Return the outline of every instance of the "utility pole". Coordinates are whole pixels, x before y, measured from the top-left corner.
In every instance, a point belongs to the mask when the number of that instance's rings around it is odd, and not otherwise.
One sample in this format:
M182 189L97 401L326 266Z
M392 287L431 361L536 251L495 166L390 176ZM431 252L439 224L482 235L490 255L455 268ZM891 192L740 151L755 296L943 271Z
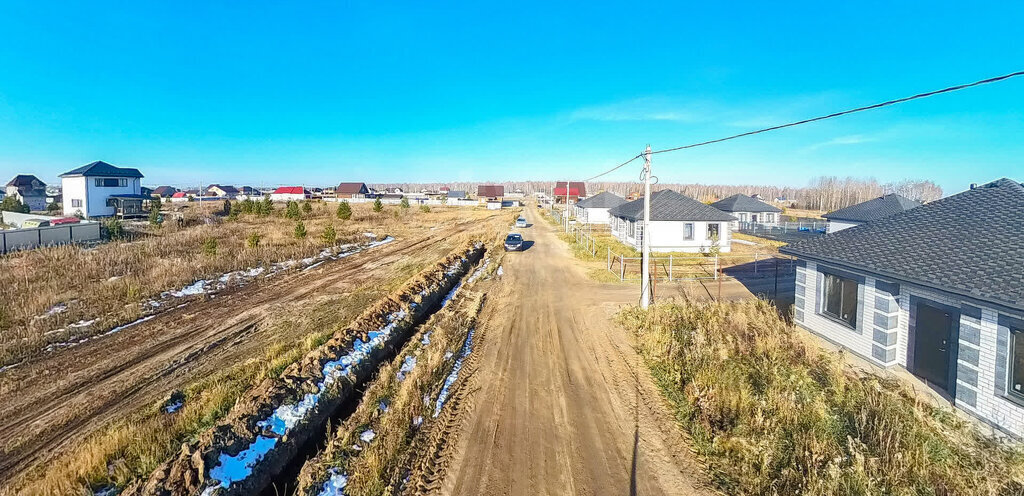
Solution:
M649 307L651 301L650 248L650 244L649 240L650 236L649 227L651 194L651 148L648 144L644 153L644 216L643 221L642 244L641 308L646 309Z

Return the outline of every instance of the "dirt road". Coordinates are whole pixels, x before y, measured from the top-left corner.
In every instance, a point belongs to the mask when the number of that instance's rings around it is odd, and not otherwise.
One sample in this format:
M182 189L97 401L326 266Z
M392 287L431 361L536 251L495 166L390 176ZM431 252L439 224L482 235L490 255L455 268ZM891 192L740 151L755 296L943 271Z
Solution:
M0 484L53 457L111 421L166 396L172 390L222 368L231 366L262 354L265 348L278 340L301 339L300 331L260 325L270 316L287 308L306 304L318 298L351 294L356 291L387 291L379 283L393 276L397 265L431 262L449 251L448 238L472 226L467 221L402 239L341 260L327 262L315 269L279 275L270 283L246 286L163 313L129 329L55 353L0 374Z
M711 494L685 440L642 363L629 344L629 337L610 320L618 308L639 298L635 287L599 284L588 279L575 263L564 243L555 237L553 228L531 207L527 215L533 226L521 231L532 244L525 252L505 256L503 293L490 295L482 318L486 326L479 350L478 366L465 386L469 399L452 421L462 426L448 451L438 455L439 478L434 487L436 493L462 495L662 495Z

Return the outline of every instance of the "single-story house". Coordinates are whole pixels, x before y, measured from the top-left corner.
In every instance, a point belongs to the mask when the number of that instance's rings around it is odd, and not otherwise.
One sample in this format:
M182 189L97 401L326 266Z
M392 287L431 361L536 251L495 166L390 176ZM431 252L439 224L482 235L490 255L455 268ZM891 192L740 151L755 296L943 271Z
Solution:
M780 209L755 198L741 194L737 194L710 204L711 206L730 214L738 219L733 224L733 229L744 228L754 224L766 226L778 225Z
M236 198L239 193L238 189L230 185L211 184L206 189L206 196L213 196L221 198L230 199Z
M886 218L922 205L922 203L896 194L888 194L883 196L834 211L822 216L828 220L827 232L832 233L862 224Z
M249 199L251 200L258 199L262 199L263 193L258 189L253 187L247 186L243 186L238 189L238 194L236 195L236 199L243 200Z
M477 198L482 201L493 200L501 200L504 196L504 186L500 185L478 185Z
M595 224L609 224L609 210L613 208L626 203L626 200L610 192L605 191L591 197L586 198L575 203L574 207L577 220L582 223Z
M446 192L446 197L449 199L463 199L467 198L467 193L463 190L450 190Z
M556 182L553 192L553 195L555 203L565 203L568 195L568 203L574 203L587 196L585 184L583 182L569 181L568 183L565 181Z
M650 207L651 214L649 239L652 252L708 252L716 245L722 253L731 251L731 223L735 218L724 212L674 191L665 189L651 194ZM611 233L621 241L638 249L642 248L644 207L644 198L618 205L608 211Z
M19 174L6 184L6 196L16 197L23 204L27 205L31 211L42 211L46 210L47 203L46 184L33 175Z
M175 188L170 186L159 186L152 191L152 196L156 197L165 198L169 198L173 195L179 191Z
M152 196L142 195L141 182L142 174L138 169L117 167L102 161L96 161L60 175L62 183L62 200L63 212L65 216L83 215L87 218L120 216L127 217L143 215L143 202L148 202Z
M337 198L365 198L370 192L365 183L357 182L347 182L345 183L340 183L335 189L335 194Z
M186 202L190 201L195 197L187 191L178 191L171 195L170 200L172 202Z
M443 193L447 193L451 191L449 187L447 186L443 186L439 188L439 192Z
M300 186L285 186L275 189L270 195L271 201L299 201L311 198L311 192L308 190Z
M957 406L1005 432L1024 438L1024 249L1024 184L1005 178L888 217L781 248L780 252L797 257L794 321L798 325L824 337L881 366L904 368L947 396Z

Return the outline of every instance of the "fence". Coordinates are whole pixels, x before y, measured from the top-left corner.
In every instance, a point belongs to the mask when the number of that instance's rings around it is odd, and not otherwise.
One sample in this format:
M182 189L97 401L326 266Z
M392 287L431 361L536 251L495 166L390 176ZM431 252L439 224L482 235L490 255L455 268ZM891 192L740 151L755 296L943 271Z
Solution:
M80 242L96 241L101 239L100 224L95 222L83 222L83 223L34 228L9 230L0 230L0 253L6 253L17 250L32 249L40 246Z
M739 222L738 230L743 233L756 235L759 234L764 234L823 233L827 226L827 221L809 221L784 222L768 225L759 223L747 222Z
M789 272L795 269L794 259L773 254L754 253L748 255L744 254L730 255L662 255L650 254L652 276L653 280L670 282L677 281L717 280L721 278L733 279L745 275L757 276L767 270L774 271L781 270ZM642 274L642 257L626 257L620 254L614 254L608 248L606 269L619 276L620 281L640 281Z

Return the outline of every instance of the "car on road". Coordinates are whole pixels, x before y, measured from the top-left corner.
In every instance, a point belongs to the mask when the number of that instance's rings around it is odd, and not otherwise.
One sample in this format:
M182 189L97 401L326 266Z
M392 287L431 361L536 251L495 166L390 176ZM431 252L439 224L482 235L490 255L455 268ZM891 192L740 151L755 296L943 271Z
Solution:
M519 216L516 221L515 224L517 228L526 228L527 226L527 221L524 216Z
M509 233L506 237L504 244L505 251L518 251L522 250L524 241L521 234L515 233Z

